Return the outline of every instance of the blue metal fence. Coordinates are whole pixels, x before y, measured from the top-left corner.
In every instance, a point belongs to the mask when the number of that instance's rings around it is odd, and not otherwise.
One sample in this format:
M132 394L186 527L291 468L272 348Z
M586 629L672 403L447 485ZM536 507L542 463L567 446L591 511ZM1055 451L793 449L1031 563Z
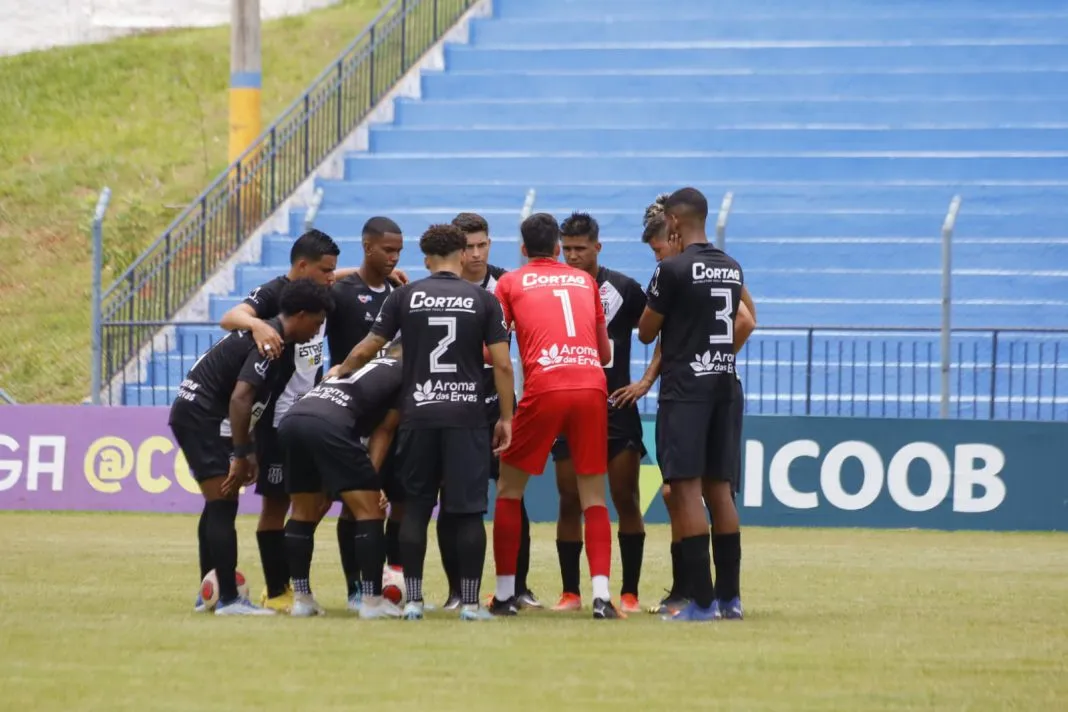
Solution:
M103 330L101 340L100 379L105 385L118 374L165 320L172 316L274 211L308 178L319 163L328 156L440 37L472 6L477 0L393 0L372 23L254 143L239 159L227 168L104 293L101 311Z
M782 328L760 327L739 356L739 368L746 394L747 414L930 418L939 418L941 360L938 329L870 328ZM1068 330L1057 331L1016 329L955 330L952 337L950 417L964 419L1051 420L1068 421ZM225 333L215 324L177 324L160 322L149 325L154 331L169 325L177 328L153 342L150 354L122 388L122 401L129 405L170 405L177 386L198 356ZM632 356L632 376L641 377L654 348L636 343ZM656 412L656 389L640 402L641 411Z

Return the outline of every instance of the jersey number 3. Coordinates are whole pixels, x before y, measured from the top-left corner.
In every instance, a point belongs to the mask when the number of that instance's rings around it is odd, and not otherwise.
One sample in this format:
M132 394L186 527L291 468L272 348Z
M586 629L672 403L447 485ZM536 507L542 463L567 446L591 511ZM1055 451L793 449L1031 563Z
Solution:
M447 329L445 335L431 352L429 358L429 368L431 373L457 373L457 364L442 363L440 359L445 355L450 345L454 343L456 338L456 317L429 317L427 321L428 326L443 326Z
M717 309L716 314L716 320L723 324L723 333L711 334L709 337L709 344L733 344L734 338L733 329L734 325L731 317L731 313L733 309L733 301L731 289L719 288L711 288L711 296L717 304L721 299L723 305L721 309Z

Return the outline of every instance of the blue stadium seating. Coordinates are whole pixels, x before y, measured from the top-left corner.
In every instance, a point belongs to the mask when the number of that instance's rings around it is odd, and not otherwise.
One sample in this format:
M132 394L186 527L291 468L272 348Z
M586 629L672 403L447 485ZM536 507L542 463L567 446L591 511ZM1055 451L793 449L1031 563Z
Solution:
M941 224L952 195L964 200L954 239L954 327L1064 328L1068 324L1068 11L1058 0L812 0L494 0L495 17L473 22L470 45L446 47L446 70L424 75L420 100L398 100L394 123L371 128L369 151L348 155L343 180L323 180L324 200L315 225L341 240L343 265L357 263L359 227L371 214L390 214L413 239L431 222L447 221L459 210L477 210L491 220L494 262L510 268L518 264L517 217L528 187L537 189L537 209L561 216L574 209L590 210L602 222L603 262L645 281L652 271L651 254L639 240L642 209L657 193L691 183L705 191L714 205L728 189L735 194L726 247L742 264L763 327L936 327L940 318ZM743 368L751 412L853 413L863 415L933 415L937 410L939 346L936 332L797 331L757 334L747 348ZM1053 366L1068 359L1068 336L963 332L953 340L955 411L963 417L1068 417L1068 369ZM218 332L215 327L182 327L171 352L154 360L140 384L126 386L127 403L168 403L185 370ZM238 267L236 294L212 298L211 313L216 320L248 290L286 269L289 246L304 224L304 210L292 211L288 234L266 237L261 264ZM424 273L412 238L401 263L414 278ZM648 350L637 347L632 371L641 373ZM991 388L1001 399L990 413Z

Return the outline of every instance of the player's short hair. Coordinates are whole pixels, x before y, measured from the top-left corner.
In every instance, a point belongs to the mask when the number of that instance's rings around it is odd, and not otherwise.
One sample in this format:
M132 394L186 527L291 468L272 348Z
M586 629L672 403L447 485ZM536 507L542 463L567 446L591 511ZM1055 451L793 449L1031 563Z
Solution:
M401 229L396 222L387 217L379 216L368 219L362 228L362 236L365 238L379 238L388 233L393 234L402 235Z
M576 237L585 236L594 242L599 242L599 225L596 219L587 213L575 211L570 214L560 225L560 232L563 237Z
M279 297L280 311L283 315L293 315L301 312L318 313L331 311L334 305L334 301L329 288L310 279L298 279L290 282L284 286Z
M311 229L299 237L292 246L290 256L290 263L295 264L302 259L312 262L317 262L326 256L340 256L340 249L336 242L327 234L317 229Z
M690 187L686 187L676 191L667 198L664 204L664 212L681 217L689 217L703 222L708 217L708 202L704 195L697 189Z
M644 229L642 237L643 243L648 243L665 229L667 223L664 211L664 205L669 196L666 192L658 195L654 201L647 207L643 216L643 225Z
M552 257L560 238L560 228L555 218L547 213L535 213L524 220L520 226L521 236L528 257L532 258L541 257Z
M445 257L464 250L467 244L466 235L456 226L449 224L430 225L420 238L420 250L427 256Z
M489 227L486 219L477 213L469 212L460 212L450 223L466 235L482 232L489 234Z

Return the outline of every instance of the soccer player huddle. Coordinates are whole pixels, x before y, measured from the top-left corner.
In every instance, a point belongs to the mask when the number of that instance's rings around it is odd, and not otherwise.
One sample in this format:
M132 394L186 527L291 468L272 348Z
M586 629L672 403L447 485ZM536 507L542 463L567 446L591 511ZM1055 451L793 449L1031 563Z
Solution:
M533 214L520 225L525 265L510 273L489 264L489 227L481 216L463 212L448 225L432 225L418 241L430 276L411 282L395 268L404 245L400 228L389 218L371 218L363 228L363 261L359 268L338 270L339 247L330 237L313 229L293 243L290 272L259 287L222 318L228 333L198 359L178 389L169 423L206 500L198 528L201 578L216 577L217 595L197 597L196 609L222 615L322 615L309 580L316 529L333 502L342 502L336 537L351 610L363 618L422 619L428 609L422 588L430 523L437 508L437 540L450 591L443 608L474 622L543 607L528 585L531 531L523 497L527 483L553 457L560 500L557 540L563 592L553 611L581 610L579 560L586 547L594 619L616 619L641 610L638 594L645 538L637 483L644 450L637 402L661 378L655 439L672 533L672 587L652 611L681 622L740 618L740 533L734 500L739 478L743 396L734 357L756 325L739 264L706 240L707 200L692 187L659 197L646 211L644 236L659 263L645 291L633 279L599 264L600 241L596 219L576 212L559 224L550 214ZM254 483L263 504L256 536L267 587L256 606L238 588L236 519L239 490ZM497 480L492 537L497 585L485 605L481 598L490 478ZM623 572L618 606L610 592L612 539L607 496L615 505ZM658 342L654 357L640 381L630 382L630 349L635 328L642 343ZM509 350L515 334L525 377L522 397L517 399ZM403 575L405 602L389 583ZM324 342L333 366L324 374Z

